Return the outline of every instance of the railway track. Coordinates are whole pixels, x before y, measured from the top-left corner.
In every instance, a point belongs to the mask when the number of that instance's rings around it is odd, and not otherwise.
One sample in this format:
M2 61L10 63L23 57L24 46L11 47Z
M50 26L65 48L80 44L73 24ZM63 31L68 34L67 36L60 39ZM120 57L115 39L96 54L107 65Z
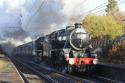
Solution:
M25 83L37 83L35 82L40 83L46 83L46 80L44 80L39 77L34 73L36 72L34 72L29 68L25 65L24 64L24 63L13 57L9 56L8 56L15 65L17 69L18 70L20 75L21 75L22 79L22 81L23 79ZM24 71L25 71L25 72L24 73Z
M29 83L28 79L27 79L21 71L17 68L18 71L22 78L22 79L25 83Z
M102 77L102 76L100 76L93 73L77 73L77 74L72 74L73 75L65 74L55 70L53 70L54 72L60 73L60 74L65 75L66 77L69 77L69 76L72 77L73 80L75 75L75 78L79 79L80 81L82 79L86 80L87 82L89 82L89 83L124 83L120 81L114 80L113 79L109 79L110 78ZM30 63L36 64L37 66L39 66L39 67L43 67L43 66L40 65L32 62L30 62ZM46 67L44 67L45 69ZM49 69L49 68L48 68ZM77 76L77 77L76 76ZM77 78L78 77L78 78Z
M105 77L91 73L92 74L88 73L83 73L85 74L75 74L73 75L77 76L81 78L83 78L93 81L95 83L123 83L125 82L115 80Z
M15 65L16 69L17 69L19 73L22 78L22 79L25 83L29 83L28 79L24 76L23 72L21 72L19 68ZM15 64L15 62L12 57L7 55L8 58Z
M54 82L50 79L44 76L44 74L42 74L36 70L35 70L33 66L27 64L21 60L18 59L13 57L10 57L14 64L15 64L17 68L17 70L18 68L21 73L21 75L23 79L25 82L26 83L37 83L35 82L40 83L56 83ZM37 80L36 81L36 79L37 79Z
M17 58L19 59L15 58L17 59L13 58L14 62L15 60L17 64L17 61L20 65L21 64L26 68L36 74L43 80L44 78L45 82L46 83L93 83L91 81L84 79L79 78L71 75L63 74L60 73L53 70L47 69L43 67L39 66L36 64L32 62L24 60Z
M38 73L43 73L43 74L48 76L46 77L52 79L56 82L53 83L78 83L76 82L81 83L122 83L122 82L111 79L104 77L91 73L91 74L84 73L80 74L82 73L72 74L74 75L65 74L50 68L43 65L38 64L33 62L33 61L30 60L28 61L24 59L21 61L29 65L31 65L38 71L40 72Z
M1 76L0 79L0 83L8 83L13 82L11 83L15 82L13 83L17 82L22 83L26 82L24 83L29 83L27 79L23 76L22 72L17 68L15 67L17 66L13 65L11 60L9 59L11 58L5 57L7 56L3 54L1 55L0 53L0 60L2 63L3 64L4 64L5 67L0 67L2 68L0 69L4 68L5 71L0 71ZM0 65L2 66L4 65ZM3 76L2 74L3 72ZM0 62L0 64L1 64L1 63ZM4 80L4 78L5 78L5 79Z

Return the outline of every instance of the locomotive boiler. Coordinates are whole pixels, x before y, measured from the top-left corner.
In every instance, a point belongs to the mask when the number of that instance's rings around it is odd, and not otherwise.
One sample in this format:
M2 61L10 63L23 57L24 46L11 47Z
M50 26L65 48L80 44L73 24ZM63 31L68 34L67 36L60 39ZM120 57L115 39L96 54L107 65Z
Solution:
M92 53L91 48L91 41L90 43L91 38L90 36L84 29L80 23L77 23L73 25L75 26L67 26L66 29L62 29L57 31L55 31L48 35L41 37L37 39L33 42L16 47L14 50L16 50L16 55L21 55L22 53L26 55L34 56L38 59L36 60L40 60L50 64L54 66L53 67L59 70L60 71L64 72L68 72L69 73L75 71L73 70L80 71L88 71L93 69L93 68L97 63L98 62L97 55Z

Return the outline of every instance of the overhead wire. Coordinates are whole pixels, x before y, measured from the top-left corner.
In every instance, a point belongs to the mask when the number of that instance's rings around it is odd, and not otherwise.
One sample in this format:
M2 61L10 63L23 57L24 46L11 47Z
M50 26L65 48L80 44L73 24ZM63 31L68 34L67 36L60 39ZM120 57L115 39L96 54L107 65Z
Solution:
M91 12L99 8L99 9L103 7L102 5L104 5L108 3L103 3L93 9L88 11L89 12ZM101 7L100 8L100 6L101 6Z
M30 18L26 26L28 27L30 21L31 22L32 21L32 17L34 17L38 12L44 4L45 2L45 0L43 0L39 7L35 12ZM33 8L33 7L32 6L32 8Z
M106 2L105 3L103 3L94 8L94 9L92 9L87 12L89 14L92 13L93 11L97 11L94 13L102 11L106 9L104 8L106 6L107 3ZM121 0L118 0L118 1L121 1ZM102 10L101 8L103 8ZM100 8L101 10L99 10ZM118 5L119 5L119 4ZM97 10L98 10L98 11Z
M102 11L106 9L105 8L100 10L99 10L93 13L97 13ZM125 3L125 1L118 3L118 5ZM117 0L119 1L121 0Z
M88 14L93 13L91 12L96 13L100 12L106 9L103 7L105 7L107 3L105 3L107 2L103 3L99 5L93 9L92 9L87 12ZM30 16L29 22L33 19L31 18L34 17L38 12L44 4L45 2L45 0L43 0L40 6L39 7L31 17ZM117 5L123 4L121 3L125 3L125 1L121 2ZM28 25L29 23L27 23L27 27ZM83 1L85 2L86 0ZM95 11L97 12L93 12L94 11ZM119 1L121 0L117 0ZM32 8L33 8L33 7L32 6ZM104 9L101 9L102 8ZM99 10L100 9L102 10ZM97 10L99 11L96 11Z

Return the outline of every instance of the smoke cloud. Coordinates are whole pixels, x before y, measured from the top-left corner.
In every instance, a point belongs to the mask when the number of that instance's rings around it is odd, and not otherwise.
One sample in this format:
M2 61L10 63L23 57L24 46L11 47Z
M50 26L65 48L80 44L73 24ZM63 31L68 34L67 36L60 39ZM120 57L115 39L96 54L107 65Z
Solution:
M17 41L21 41L25 39L26 36L27 38L28 34L22 29L20 15L21 11L21 7L23 0L13 0L13 3L12 0L1 0L0 3L0 44L10 42L10 41L13 42L17 43L19 42ZM16 40L17 42L15 42Z
M13 0L13 3L12 0L0 0L0 38L0 43L2 42L6 42L11 41L11 43L16 44L21 44L30 41L46 34L48 34L52 32L53 31L63 28L65 28L66 25L73 24L76 22L81 22L85 14L84 13L84 0Z
M44 35L56 30L63 28L65 28L66 25L72 24L76 22L81 22L83 18L84 14L84 0L36 0L38 1L31 0L27 0L24 7L22 9L22 22L23 30L24 30L28 33L34 38L36 38L38 36Z

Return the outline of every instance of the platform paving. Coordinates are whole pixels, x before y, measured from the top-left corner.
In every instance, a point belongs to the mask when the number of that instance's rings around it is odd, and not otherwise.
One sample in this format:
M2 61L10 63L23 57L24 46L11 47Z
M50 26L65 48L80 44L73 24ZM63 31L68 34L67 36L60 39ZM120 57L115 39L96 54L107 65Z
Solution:
M24 80L23 82L22 78L17 70L15 66L4 54L0 54L0 83L24 83Z

